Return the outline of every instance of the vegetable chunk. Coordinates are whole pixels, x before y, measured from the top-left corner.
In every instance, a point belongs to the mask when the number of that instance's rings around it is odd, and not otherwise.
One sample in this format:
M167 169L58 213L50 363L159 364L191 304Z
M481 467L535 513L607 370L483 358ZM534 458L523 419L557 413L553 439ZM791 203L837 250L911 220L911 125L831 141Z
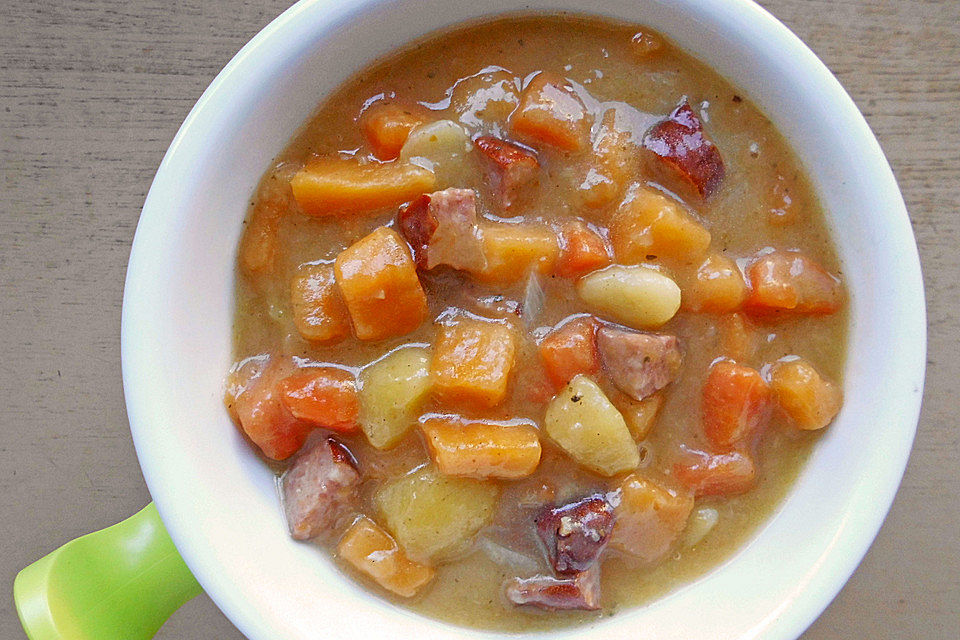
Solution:
M683 308L698 312L726 313L738 310L746 299L749 291L737 264L731 259L721 254L712 254L700 265L693 280L688 286L683 288Z
M385 589L403 597L412 597L425 585L433 579L435 571L429 566L410 560L394 539L371 519L364 515L357 519L340 540L337 549L338 555L357 569L370 577Z
M685 211L678 202L650 188L640 188L627 199L614 215L610 228L610 237L617 261L623 264L634 264L661 258L678 261L697 259L705 254L711 242L711 234L693 215Z
M605 267L611 263L611 258L603 237L581 220L577 219L565 223L561 232L562 246L556 266L556 274L562 277L576 278L601 268Z
M364 111L360 118L360 126L364 136L377 158L381 160L392 160L397 158L412 129L421 124L427 119L427 115L422 108L405 104L391 102L374 104Z
M399 209L398 220L400 232L413 248L415 260L419 268L429 270L443 264L462 270L481 271L486 267L486 259L483 253L478 224L476 197L474 190L451 188L421 196Z
M280 482L284 511L292 538L304 540L331 534L357 508L360 479L350 453L343 444L333 438L326 438L315 442L296 457L293 464L283 475Z
M587 376L581 374L574 377L549 403L545 414L544 423L547 434L577 462L600 475L609 476L636 468L639 464L639 453L623 418L596 383Z
M496 484L470 479L445 476L430 467L421 467L382 486L374 496L375 503L384 517L387 527L411 558L421 562L440 561L454 554L492 518L499 494Z
M342 296L350 315L357 338L361 340L377 340L406 334L415 329L422 323L428 312L426 297L419 281L409 249L397 232L385 227L380 227L341 252L335 262L335 276Z
M652 563L664 557L682 533L694 505L693 492L675 487L668 483L634 473L624 479L620 486L621 500L615 511L616 517L611 543L613 547L638 558L646 563Z
M560 388L578 374L592 375L600 370L600 362L596 342L596 320L590 316L581 316L563 322L548 333L539 344L539 351L548 377L556 388Z
M287 375L292 368L292 364L287 360L275 357L246 360L233 374L228 394L233 396L231 406L244 432L261 450L267 457L281 461L291 456L303 445L311 428L295 418L282 402L277 387L278 381Z
M766 428L770 418L772 407L770 388L758 371L728 360L718 360L711 368L703 389L702 402L702 416L705 435L717 447L728 448L741 442L748 442Z
M639 148L631 139L630 133L616 128L616 111L611 109L604 113L593 147L586 174L578 189L579 194L584 204L593 209L601 209L618 202L627 186L638 169Z
M531 80L521 95L519 105L512 115L510 124L513 134L534 144L545 144L567 152L581 151L589 143L591 123L583 103L566 80L542 71Z
M323 427L343 433L355 432L358 427L357 419L359 408L354 375L348 371L333 367L309 367L281 380L278 389L282 402L295 417L319 427Z
M757 258L747 270L752 290L746 302L747 310L756 313L773 313L786 311L803 314L830 314L839 310L843 302L843 293L839 280L812 259L798 252L784 251L775 251Z
M746 453L735 451L718 454L683 448L683 459L674 465L674 475L683 484L694 492L696 497L707 496L729 496L743 493L754 487L756 472L753 461Z
M499 422L486 420L482 421L470 420L454 415L429 415L420 418L420 427L425 437L431 456L441 473L447 475L478 478L494 478L513 479L525 477L533 473L539 464L541 453L538 430L532 422L526 421Z
M842 391L837 385L823 378L808 361L799 358L777 362L772 369L770 383L777 403L799 430L816 430L826 427L838 413L842 404Z
M493 407L499 404L506 396L510 374L514 366L517 343L517 337L513 329L505 324L463 315L445 320L438 327L431 368L434 384L434 391L438 398L445 402L473 404L484 407Z
M725 168L720 152L704 132L701 120L685 97L668 117L652 127L644 137L643 146L654 160L653 166L657 167L664 178L672 179L672 185L690 187L695 193L704 198L711 196L718 190L725 176Z
M332 343L347 337L351 332L349 315L341 297L335 281L334 268L332 264L308 264L300 265L291 282L291 302L294 324L302 337L313 342L324 343Z
M519 145L491 136L480 136L474 142L485 162L486 178L492 191L497 194L501 208L505 211L510 210L522 197L524 188L537 180L540 166L535 153Z
M635 329L656 328L670 320L681 306L681 291L673 280L657 271L646 267L613 265L581 278L575 286L581 299L599 312Z
M278 198L269 198L259 202L253 212L249 223L244 230L239 249L239 261L242 271L248 275L268 273L273 271L278 249L278 230L280 222L285 213L286 204Z
M420 406L429 395L432 388L429 368L430 360L429 352L424 347L403 347L364 367L359 376L360 425L370 444L379 449L388 449L395 445L415 423Z
M482 227L482 246L487 265L483 270L475 273L476 277L485 282L500 284L509 284L524 279L531 270L542 275L547 275L552 271L559 255L559 242L556 234L547 226L531 224L487 224Z
M435 179L433 172L412 164L399 162L362 164L354 159L322 158L308 164L294 176L290 183L295 199L306 214L316 216L372 213L385 208L393 207L434 189Z

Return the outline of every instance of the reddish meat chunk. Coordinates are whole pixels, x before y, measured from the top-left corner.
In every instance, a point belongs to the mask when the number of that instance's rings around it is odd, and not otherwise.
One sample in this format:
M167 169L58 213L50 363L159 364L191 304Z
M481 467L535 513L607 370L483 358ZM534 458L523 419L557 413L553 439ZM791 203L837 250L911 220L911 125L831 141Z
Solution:
M668 385L676 376L683 361L676 336L636 332L616 327L606 326L597 331L597 345L604 368L616 386L622 391L636 400L642 400Z
M340 442L333 438L319 440L299 455L292 466L281 477L281 488L285 514L292 537L299 540L305 540L333 532L354 510L357 502L360 479L352 455Z
M608 543L614 524L614 508L604 495L595 495L561 507L548 509L537 518L537 530L547 550L550 561L557 573L564 575L584 571L594 566Z
M487 181L499 199L501 207L506 210L520 200L525 187L537 179L539 164L536 154L525 147L490 136L480 136L474 142L485 161Z
M559 579L551 576L538 575L528 578L515 578L507 582L506 597L512 602L519 605L531 605L550 610L569 610L573 609L596 610L600 608L600 591L599 566L587 571L578 573L573 576Z
M753 461L747 454L736 451L719 454L713 454L681 446L683 454L681 459L674 467L674 475L684 485L695 492L695 496L724 496L740 494L752 488L755 482L756 470Z
M643 146L651 155L664 177L682 186L691 187L700 197L709 197L718 189L725 175L725 167L719 151L714 144L704 133L701 120L684 98L669 116L652 127L644 137Z
M451 188L420 196L399 209L399 227L402 234L412 247L418 268L429 270L443 263L457 269L476 271L486 268L486 261L482 249L479 231L475 191L468 189Z
M806 314L828 314L836 312L842 306L843 294L840 281L812 259L798 252L776 251L757 258L747 270L751 286L751 292L745 304L749 311L756 314L773 313L785 311Z

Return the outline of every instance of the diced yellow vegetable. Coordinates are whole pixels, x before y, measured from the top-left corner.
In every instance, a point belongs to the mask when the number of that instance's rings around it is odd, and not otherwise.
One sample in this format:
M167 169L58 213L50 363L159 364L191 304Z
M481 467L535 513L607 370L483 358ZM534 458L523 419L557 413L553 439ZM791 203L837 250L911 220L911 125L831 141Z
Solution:
M740 270L735 261L719 253L715 253L708 256L698 268L694 277L682 287L683 293L683 307L692 311L722 313L734 311L740 308L747 297L749 292Z
M419 327L428 313L427 300L419 280L409 247L395 230L384 227L380 227L339 253L334 266L337 284L350 315L357 338L361 340L377 340L406 334Z
M482 249L487 261L487 267L481 272L474 274L481 280L492 283L507 284L526 278L531 270L544 275L552 272L560 251L557 234L548 227L542 225L524 224L504 224L489 224L482 227Z
M364 367L359 376L360 424L369 442L378 449L386 449L395 445L416 422L420 406L432 390L429 368L430 358L428 350L421 347L403 347Z
M611 109L604 113L587 167L587 172L578 190L584 204L596 210L618 202L639 164L640 148L632 142L630 133L616 128L616 111Z
M679 260L699 259L707 252L711 239L709 231L677 202L650 188L641 188L621 206L615 215L610 226L610 237L617 261L624 264L634 264L660 258Z
M641 401L637 401L624 394L615 404L621 413L632 435L637 442L645 439L656 423L656 419L663 404L663 395L655 394Z
M794 425L801 430L816 430L827 426L840 410L842 403L842 391L839 386L828 380L824 379L808 361L799 358L776 363L772 370L770 384L778 404L791 419Z
M670 320L677 312L681 303L681 292L675 282L667 276L653 269L637 266L614 265L589 274L578 281L576 287L581 299L600 313L635 329L656 328Z
M420 418L420 424L432 457L441 473L448 475L479 478L495 478L514 479L528 476L537 468L541 454L538 429L532 422L519 420L507 422L469 420L456 415L430 415Z
M410 560L389 534L368 517L360 516L342 537L338 545L338 555L357 569L372 578L384 588L403 597L411 597L434 577L435 572L431 567Z
M693 494L688 491L674 487L663 481L647 478L635 473L625 478L620 487L621 501L616 510L616 521L610 543L613 547L649 563L660 559L672 546L684 529L694 504Z
M335 281L333 264L302 264L291 281L291 300L294 323L302 337L311 341L327 343L342 339L350 335L350 320Z
M595 382L587 376L581 374L574 377L550 402L547 407L544 422L546 433L577 462L598 474L609 476L636 468L640 463L638 449L622 416Z
M244 231L239 250L239 263L243 272L248 275L268 273L273 270L277 254L278 234L279 223L285 212L285 205L279 198L272 198L258 202Z
M435 393L443 402L476 404L485 407L497 406L506 396L510 374L514 365L517 346L517 337L515 331L505 324L467 316L459 316L448 320L439 325L431 366Z
M445 476L432 467L421 467L382 486L375 495L374 500L383 517L387 527L411 558L426 562L443 560L461 551L465 543L492 519L499 494L498 486L490 482Z
M477 188L480 184L479 176L480 172L477 159L472 152L473 144L467 131L459 124L450 120L440 120L419 126L411 131L400 153L400 160L427 167L433 172L436 180L435 190L440 190L448 187L469 188Z
M322 158L309 163L293 177L290 184L295 198L305 214L319 216L364 213L372 213L388 207L395 207L420 195L435 190L435 176L431 171L409 163L397 162L363 164L354 159Z

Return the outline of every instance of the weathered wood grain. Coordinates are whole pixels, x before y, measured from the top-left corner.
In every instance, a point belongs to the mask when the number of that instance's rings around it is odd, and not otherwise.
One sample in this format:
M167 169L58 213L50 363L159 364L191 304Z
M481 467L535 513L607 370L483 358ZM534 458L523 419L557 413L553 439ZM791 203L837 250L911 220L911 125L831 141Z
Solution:
M0 584L0 638L22 638L9 596L15 571L67 540L124 518L149 500L132 448L122 400L119 361L119 317L125 266L140 207L164 150L201 91L244 42L290 4L285 0L126 0L38 0L24 3L4 2L0 30L0 394ZM898 175L921 248L929 309L930 351L924 410L910 466L887 523L855 576L803 639L863 638L932 639L960 638L960 432L956 424L956 383L960 374L960 8L955 0L766 0L763 4L808 42L836 74L868 118ZM242 637L204 596L190 603L165 626L159 638L225 639Z

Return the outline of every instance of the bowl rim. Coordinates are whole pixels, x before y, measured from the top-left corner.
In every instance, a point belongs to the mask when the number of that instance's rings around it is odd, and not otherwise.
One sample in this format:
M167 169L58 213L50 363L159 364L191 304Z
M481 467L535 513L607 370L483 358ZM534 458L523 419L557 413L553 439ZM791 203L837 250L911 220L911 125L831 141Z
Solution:
M275 637L278 630L264 621L217 568L205 559L206 545L192 536L192 524L177 516L179 497L164 485L164 461L152 453L145 433L152 420L142 411L141 392L144 386L157 380L158 374L142 356L144 348L144 320L153 304L138 284L153 275L149 255L161 249L159 217L163 214L162 192L168 188L173 166L182 161L184 141L203 127L204 120L269 50L282 49L296 22L333 8L337 0L300 0L263 28L231 60L205 90L181 126L165 154L147 196L133 242L125 284L121 329L121 354L124 390L134 443L145 479L174 543L204 589L239 630L253 640ZM818 587L799 594L752 636L777 639L797 638L827 607L852 574L874 540L893 501L907 463L919 417L926 360L926 313L919 257L905 205L891 169L877 141L859 110L831 72L795 34L752 0L700 0L706 14L724 11L750 23L769 37L778 38L815 71L828 99L842 106L868 156L873 181L895 199L891 204L898 219L887 222L900 225L896 230L904 285L902 304L915 310L914 319L905 318L914 361L905 363L906 378L914 382L912 392L904 391L901 440L892 446L887 470L869 490L876 509L862 515L843 552L819 568ZM349 20L353 12L368 11L389 0L353 0L338 7ZM696 0L675 0L680 3Z

